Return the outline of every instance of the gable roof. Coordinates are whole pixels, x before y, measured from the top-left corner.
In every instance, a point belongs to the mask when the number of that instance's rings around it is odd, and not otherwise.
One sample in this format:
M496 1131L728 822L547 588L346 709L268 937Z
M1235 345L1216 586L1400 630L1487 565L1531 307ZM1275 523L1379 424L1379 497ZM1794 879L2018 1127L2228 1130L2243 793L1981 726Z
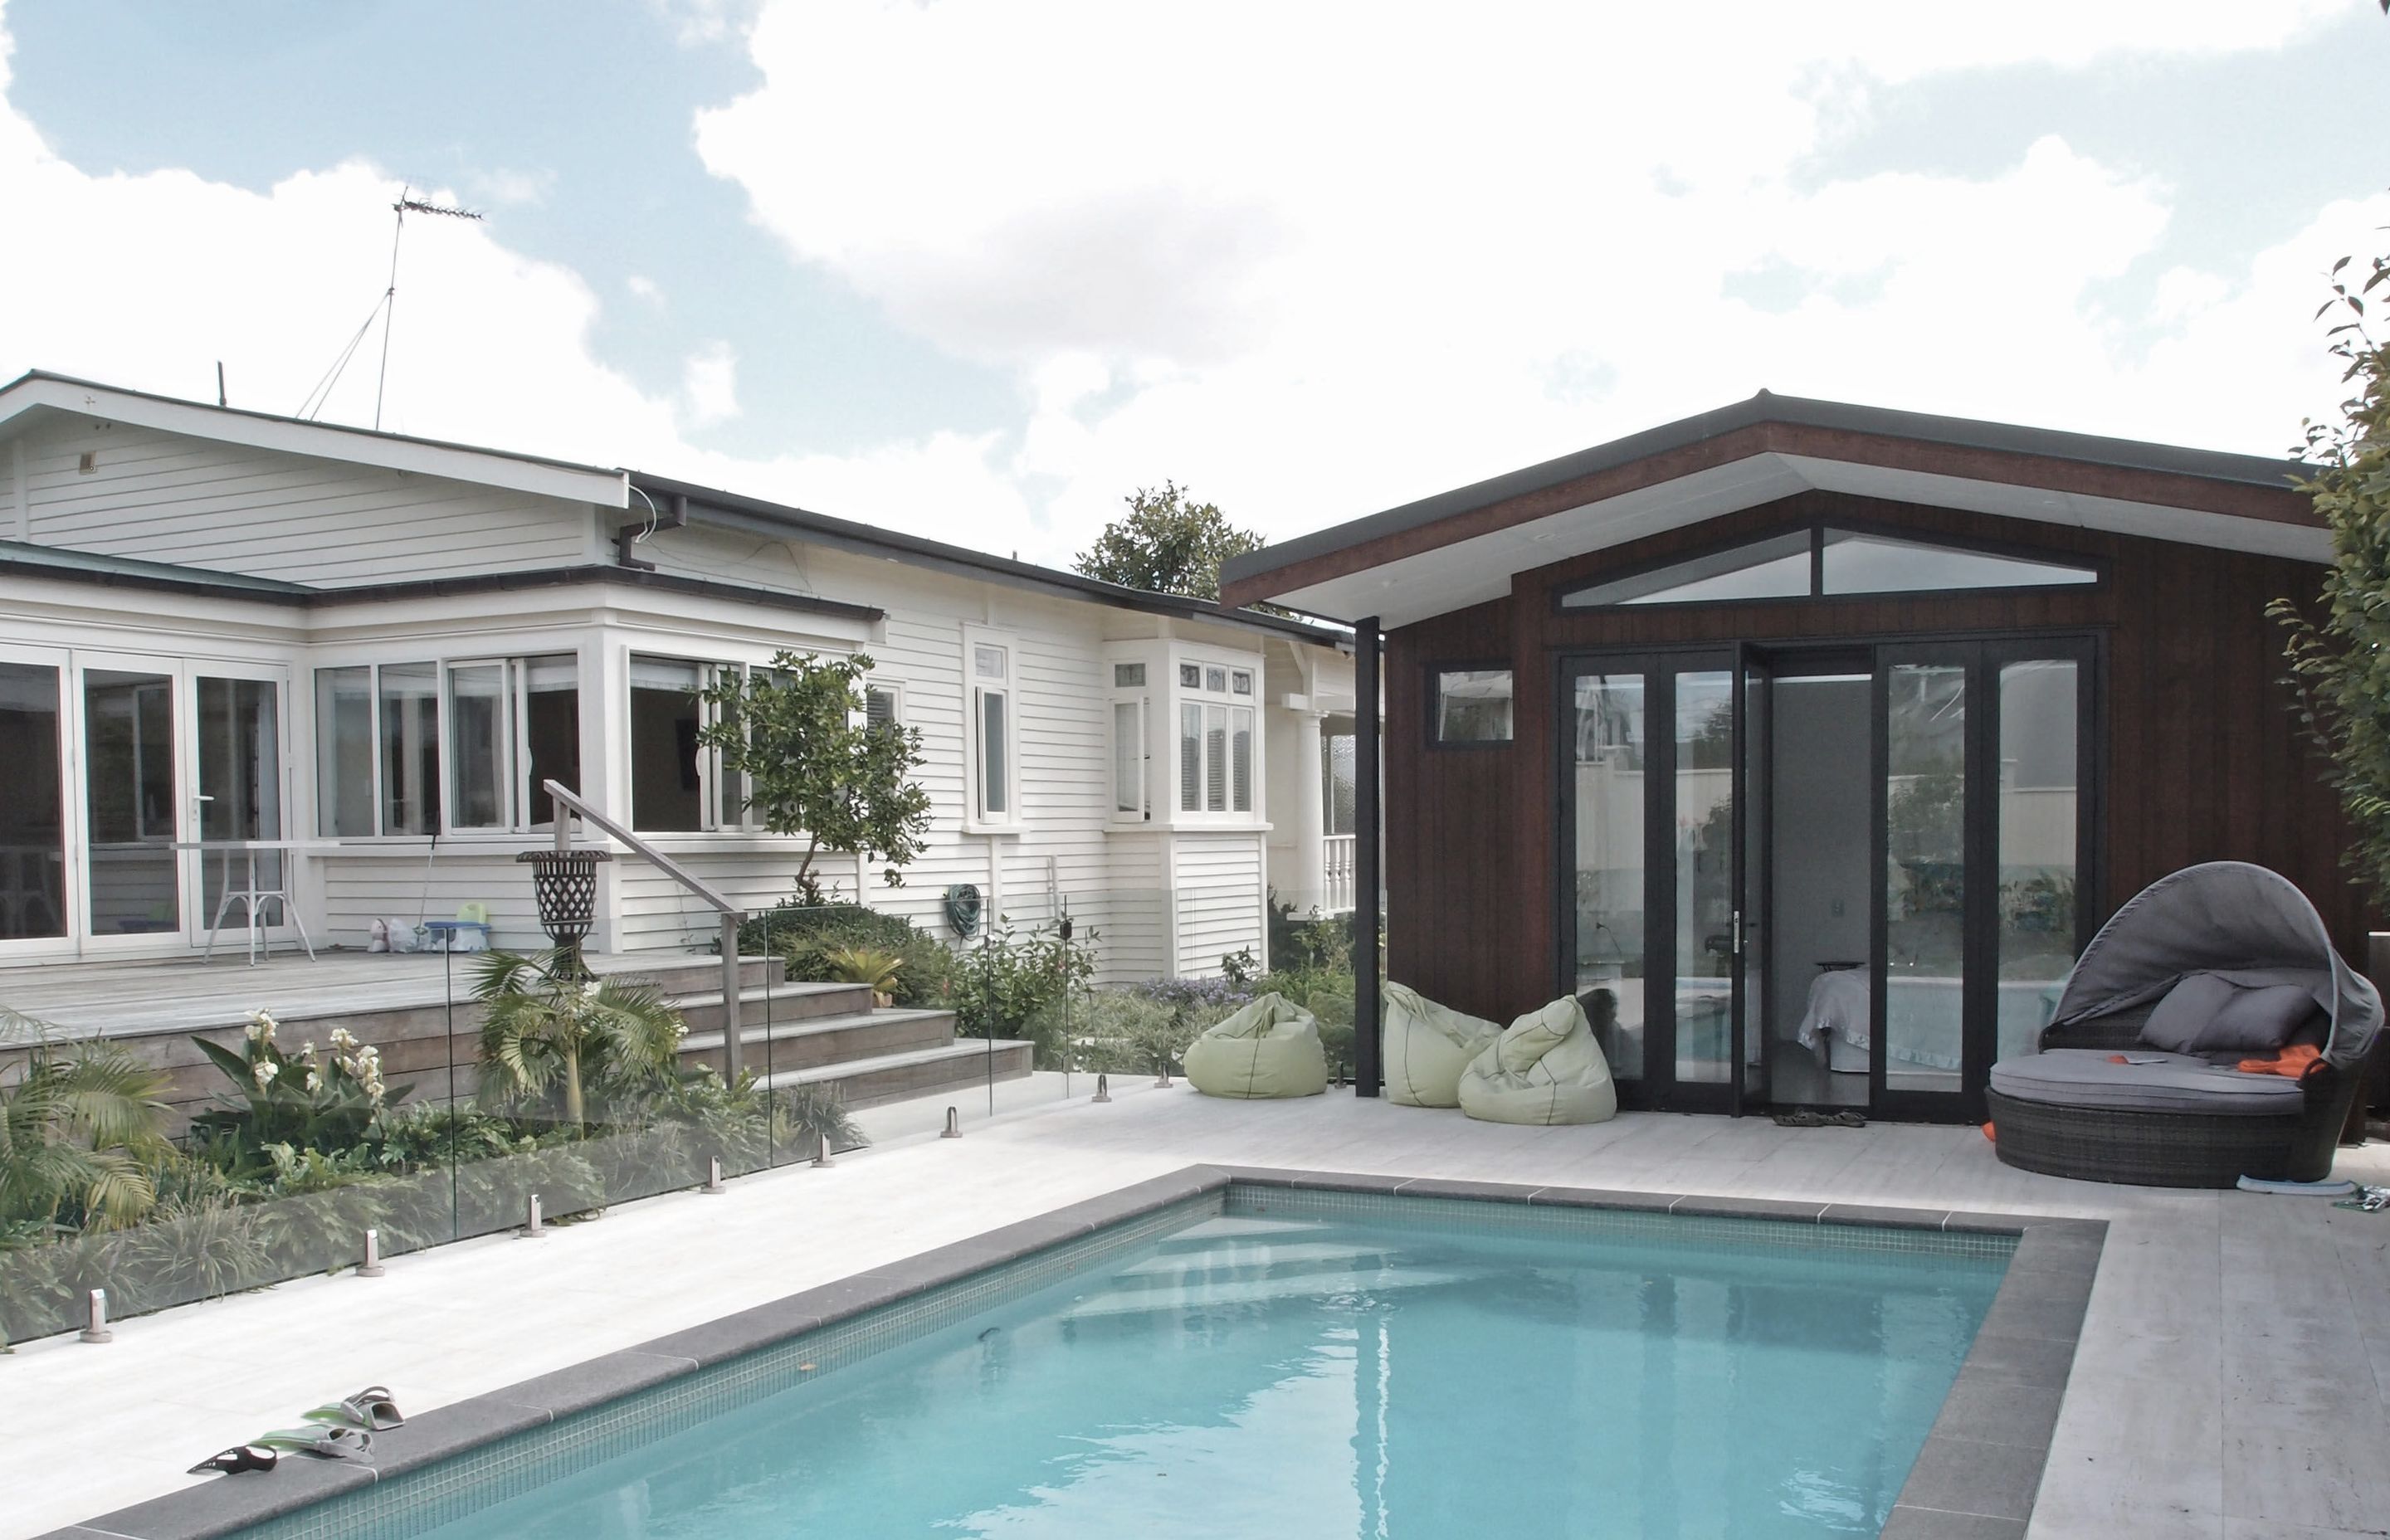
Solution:
M1223 570L1223 598L1240 605L1272 599L1320 614L1405 624L1506 596L1516 573L1816 488L2313 560L2329 559L2330 536L2293 478L2311 468L2296 462L1771 394L1764 390L1751 399L1233 558Z
M635 471L630 473L631 486L661 501L684 498L689 520L778 539L798 538L815 544L893 559L914 567L1123 609L1284 635L1320 646L1350 646L1352 637L1342 628L1296 618L1121 585L1069 571L1034 564L796 507Z
M1336 626L1125 587L1071 572L658 476L178 399L35 369L0 388L0 441L58 415L92 417L246 446L414 472L614 509L631 509L633 486L653 497L683 496L697 520L866 552L914 566L1128 610L1279 635L1325 647L1350 646L1350 635ZM98 581L298 598L315 591L270 580L28 545L0 553L0 569ZM596 567L587 571L668 588L690 582L625 567ZM716 581L691 584L697 590L782 602L777 594ZM520 585L526 575L493 576L483 586ZM447 591L462 591L482 579L447 579ZM418 584L375 584L374 591L415 591ZM829 610L864 612L869 608L820 601ZM532 575L548 583L564 579L545 572Z
M567 461L195 402L115 387L42 370L31 370L0 389L0 441L52 414L97 418L246 446L367 465L610 507L624 507L629 504L626 473Z

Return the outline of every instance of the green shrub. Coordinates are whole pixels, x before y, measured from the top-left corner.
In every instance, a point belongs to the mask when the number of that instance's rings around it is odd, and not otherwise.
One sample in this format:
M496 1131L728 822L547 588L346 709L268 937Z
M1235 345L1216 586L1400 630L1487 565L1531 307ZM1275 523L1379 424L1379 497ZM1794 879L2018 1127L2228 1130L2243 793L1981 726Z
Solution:
M1176 1067L1200 1031L1189 1007L1131 990L1096 990L1088 995L1086 1026L1073 1033L1073 1067L1089 1072L1157 1073Z
M374 1122L410 1093L411 1086L385 1087L378 1049L359 1043L343 1026L331 1029L328 1049L319 1051L312 1041L288 1052L276 1042L277 1021L263 1009L251 1014L238 1054L195 1035L191 1041L225 1076L230 1089L223 1103L192 1118L192 1134L212 1162L234 1175L259 1176L274 1170L274 1147L329 1153L346 1151L366 1143Z
M1023 1038L1035 1044L1035 1062L1041 1069L1061 1066L1063 1038L1086 1014L1088 983L1095 970L1098 932L1084 930L1067 943L1050 925L1022 940L1009 923L1000 923L981 943L957 956L951 1002L957 1014L957 1031L969 1036Z
M858 904L807 902L802 893L743 923L740 931L741 955L777 956L785 960L789 979L803 982L837 982L837 975L828 955L844 948L893 954L902 963L891 993L896 1005L910 1007L939 1007L947 1002L954 971L954 953L936 934L917 928L904 917L885 914Z

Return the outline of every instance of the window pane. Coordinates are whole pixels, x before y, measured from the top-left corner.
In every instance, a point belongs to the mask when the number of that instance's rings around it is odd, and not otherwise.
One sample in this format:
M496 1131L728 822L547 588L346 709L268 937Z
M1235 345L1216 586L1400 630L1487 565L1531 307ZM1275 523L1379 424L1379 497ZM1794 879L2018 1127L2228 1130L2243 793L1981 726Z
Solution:
M1733 915L1738 904L1733 884L1733 685L1730 672L1679 672L1676 676L1675 736L1676 860L1676 1078L1681 1083L1720 1083L1728 1079L1731 1063L1730 1022Z
M1945 1092L1960 1090L1962 1061L1966 692L1965 669L1958 665L1895 664L1889 671L1888 781L1886 791L1886 1085L1893 1090Z
M867 725L875 726L889 726L898 725L898 703L896 692L891 689L866 688L866 717Z
M1442 672L1437 674L1437 740L1448 743L1503 743L1512 740L1512 673L1508 670Z
M1231 806L1235 812L1250 813L1253 808L1252 766L1253 750L1253 711L1240 707L1230 712L1231 736L1230 756Z
M432 663L385 665L379 670L383 834L435 834L441 831L439 788L440 746L437 705L438 666Z
M451 730L453 741L451 767L454 827L460 828L506 828L511 819L506 781L511 746L507 710L507 670L505 664L482 664L451 669L449 677Z
M1234 671L1231 675L1231 693L1241 696L1250 696L1253 692L1253 674L1246 671Z
M1143 687L1146 683L1146 664L1139 663L1117 663L1113 665L1113 684L1116 688L1133 688Z
M1200 688L1201 680L1201 667L1194 664L1180 664L1178 670L1180 686L1187 688Z
M553 824L556 809L544 785L550 779L579 792L580 735L577 656L566 654L525 659L520 664L524 685L524 736L528 751L525 798L527 822L534 826Z
M1202 707L1187 703L1181 707L1181 735L1179 751L1180 807L1181 812L1200 812L1202 782L1201 761Z
M705 666L694 661L634 656L632 660L630 723L634 828L643 831L693 831L704 828L703 783L699 767L700 691Z
M279 719L280 687L273 681L203 676L196 679L199 790L199 837L204 841L278 840L283 836L282 779ZM245 888L250 868L246 854L226 852L201 853L201 910L212 920L218 913L226 887ZM256 854L255 870L260 889L284 889L281 852L263 852ZM261 905L260 920L272 926L287 922L279 903ZM226 919L245 922L250 918L237 900Z
M51 666L0 662L0 759L9 769L0 779L0 940L61 937L66 933L62 878L64 864L62 782L60 773L60 697L58 670Z
M979 646L974 648L975 671L979 678L1001 682L1007 675L1007 661L1005 649L999 647Z
M1350 835L1356 832L1356 736L1350 732L1323 731L1321 741L1324 782L1323 803L1327 826L1324 832L1330 835Z
M1227 787L1227 711L1224 706L1204 707L1204 738L1205 811L1226 812Z
M90 905L92 930L98 935L175 931L181 925L176 839L173 681L166 675L92 670L84 671L87 812L91 847Z
M367 666L318 670L315 674L318 828L323 837L368 837L377 833L372 778L374 759L372 670Z
M1563 596L1565 608L1594 608L1619 605L1707 602L1806 597L1812 593L1811 533L1805 530L1708 554L1653 571L1589 585Z
M2092 584L2098 573L2088 568L1831 529L1824 531L1823 593L1848 594Z
M1134 815L1143 811L1142 789L1144 764L1141 702L1116 702L1113 707L1113 767L1116 812Z
M1627 1081L1641 1079L1647 1018L1644 943L1646 903L1645 813L1645 683L1638 674L1581 676L1574 683L1574 774L1566 793L1574 799L1575 988L1582 996L1613 1074Z
M1227 671L1222 667L1207 667L1204 674L1204 688L1208 691L1215 693L1225 693L1227 688Z
M2074 963L2077 923L2077 841L2078 825L2077 664L2070 659L2010 663L1999 670L1998 905L1997 1055L2002 1059L2035 1051L2037 1034L2052 1014L2061 984Z
M979 762L981 780L981 803L983 811L991 817L1001 817L1009 812L1009 759L1006 725L1007 697L1003 691L989 690L981 692Z

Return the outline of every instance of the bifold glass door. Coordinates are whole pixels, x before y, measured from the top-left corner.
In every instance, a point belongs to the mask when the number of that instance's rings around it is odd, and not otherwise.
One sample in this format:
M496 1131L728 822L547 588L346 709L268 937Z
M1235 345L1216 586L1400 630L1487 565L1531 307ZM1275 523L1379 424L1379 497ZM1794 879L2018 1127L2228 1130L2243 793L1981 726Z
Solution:
M1873 1105L1890 1114L1979 1119L1990 1066L1998 1059L2032 1051L2088 928L2089 913L2078 895L2089 876L2096 823L2089 749L2094 740L2093 647L2088 639L2045 638L1880 648L1878 663L1876 957L1870 1016L1879 1023L1870 1072Z
M1747 1081L1736 1066L1748 1063L1746 943L1753 918L1744 903L1747 789L1741 719L1747 708L1742 668L1728 655L1587 660L1564 672L1564 838L1573 854L1565 924L1571 938L1569 987L1584 1002L1628 1104L1726 1110L1737 1106Z
M248 892L288 892L289 854L282 851L235 847L283 841L289 837L282 679L277 675L242 677L202 672L192 678L191 704L196 790L196 903L190 907L192 939L204 942L220 917L227 932L250 924ZM271 936L289 930L290 918L281 900L259 900L258 924Z
M1564 985L1585 1003L1627 1105L1722 1112L1792 1104L1946 1119L1976 1117L1992 1062L2031 1049L2088 925L2079 894L2092 853L2093 644L2058 638L1617 655L1571 659L1561 672Z

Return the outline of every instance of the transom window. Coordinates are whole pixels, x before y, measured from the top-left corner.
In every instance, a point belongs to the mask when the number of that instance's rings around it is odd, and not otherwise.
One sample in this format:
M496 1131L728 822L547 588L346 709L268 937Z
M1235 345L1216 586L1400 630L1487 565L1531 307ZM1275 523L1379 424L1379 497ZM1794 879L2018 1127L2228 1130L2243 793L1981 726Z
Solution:
M1570 610L1989 589L2087 586L2100 582L2101 571L2088 560L1986 549L1831 525L1821 525L1748 542L1568 591L1560 599Z

